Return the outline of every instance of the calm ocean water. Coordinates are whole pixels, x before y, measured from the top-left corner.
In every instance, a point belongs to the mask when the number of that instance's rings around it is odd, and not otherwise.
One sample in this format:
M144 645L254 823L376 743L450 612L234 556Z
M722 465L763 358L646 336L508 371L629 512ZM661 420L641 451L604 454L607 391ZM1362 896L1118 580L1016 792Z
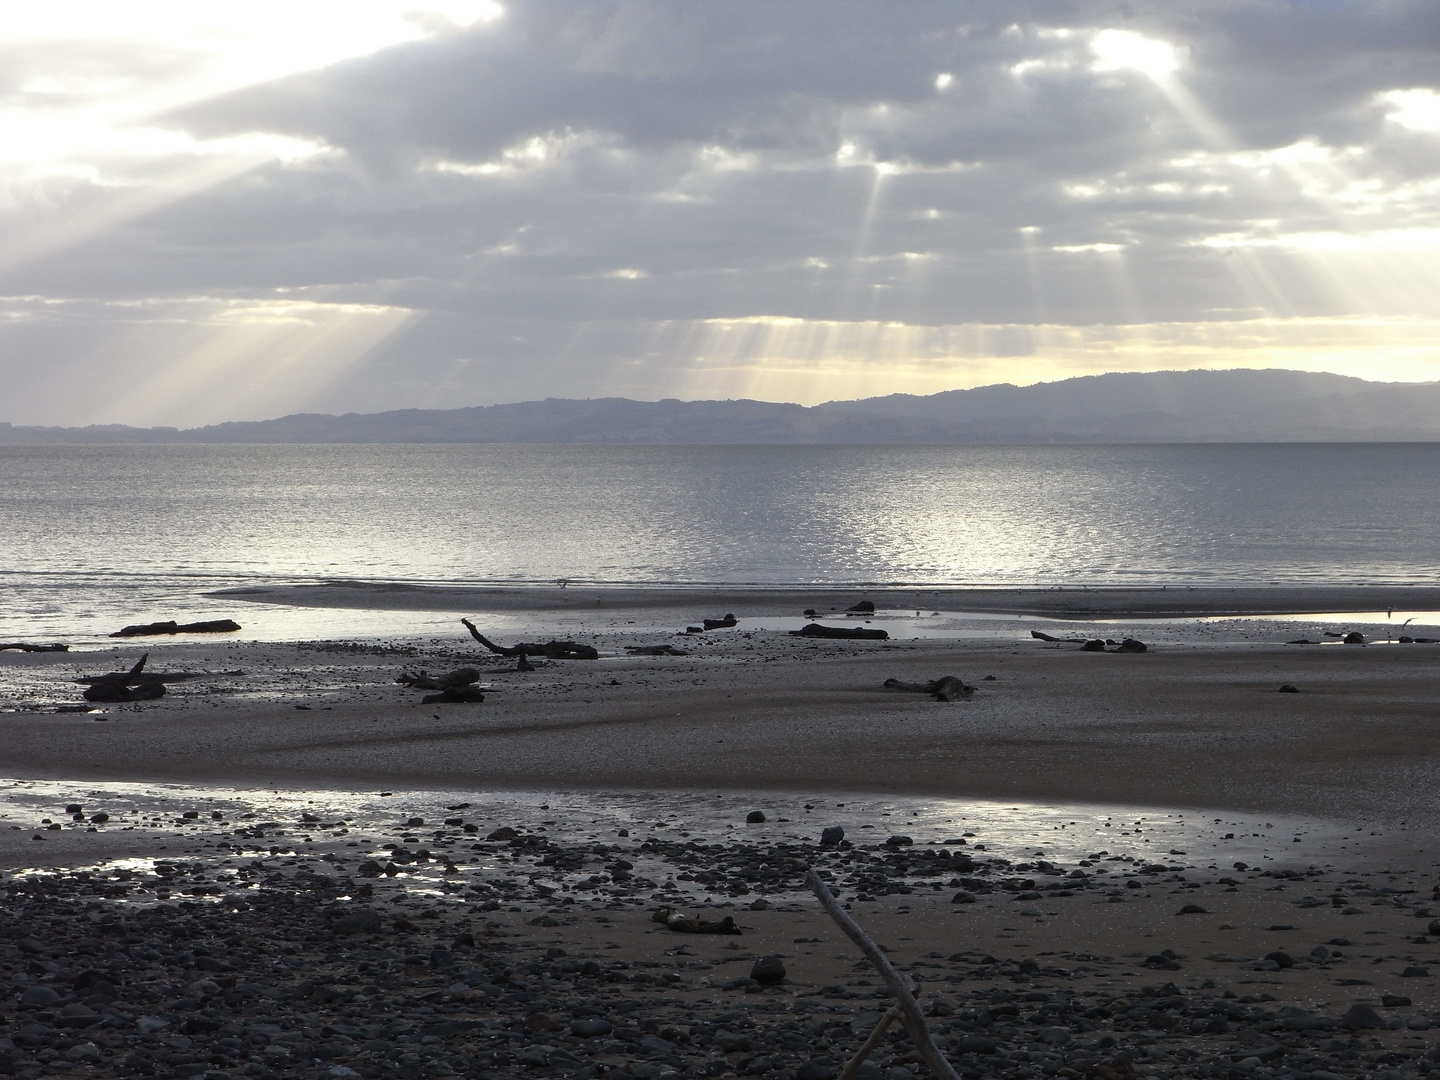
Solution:
M66 634L137 619L210 614L189 600L202 591L230 585L343 578L465 583L537 581L1069 585L1311 583L1436 583L1440 578L1440 446L1428 444L1063 447L351 446L0 447L0 637Z

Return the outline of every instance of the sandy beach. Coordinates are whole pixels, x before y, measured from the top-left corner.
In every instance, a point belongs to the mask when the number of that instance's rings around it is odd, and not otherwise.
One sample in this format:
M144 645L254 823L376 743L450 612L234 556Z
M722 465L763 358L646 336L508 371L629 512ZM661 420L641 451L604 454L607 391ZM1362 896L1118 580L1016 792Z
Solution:
M858 594L622 594L548 589L548 600L460 593L340 586L264 597L275 604L466 612L503 644L555 636L596 647L598 660L534 660L533 672L480 648L456 621L451 633L285 642L226 637L99 642L68 653L0 654L7 775L0 843L19 934L38 896L109 905L139 938L179 918L238 974L209 997L137 968L109 1007L123 1028L145 1009L176 1029L189 1014L237 1027L240 1048L212 1045L209 1069L255 1075L398 1075L395 1054L450 1013L469 1023L434 1038L422 1075L724 1075L822 1076L864 1037L875 984L802 886L803 865L833 866L840 896L922 982L937 1024L954 1038L988 1038L992 1050L952 1048L966 1075L1227 1075L1338 1075L1427 1066L1424 1032L1440 1014L1429 973L1437 760L1433 735L1440 646L1384 640L1416 626L1365 626L1366 644L1339 645L1347 617L1274 620L1281 596L1200 594L1175 622L1154 621L1174 600L1148 593L1088 594L1089 623L1056 593L983 597L970 620L953 600L889 596L875 614L839 614ZM622 1011L576 972L493 998L424 959L430 949L469 935L489 957L562 954L676 977L625 986L645 1007ZM81 677L125 669L148 650L150 672L196 674L157 700L77 711ZM190 1048L156 1048L162 1029L120 1045L97 1044L89 1069L198 1076ZM248 942L267 933L314 942L299 950L338 993L314 991L315 977L259 969L254 945L224 947L223 934ZM478 667L483 702L427 705L397 675ZM1424 610L1429 592L1318 592L1281 610ZM650 919L660 905L738 917L741 936L676 935ZM829 625L886 628L886 641L796 638L801 600ZM948 675L976 688L952 703L883 687ZM1146 653L1091 652L1031 637L1031 630L1067 638L1143 639ZM292 1028L311 1051L339 1026L348 1044L301 1059L261 1049ZM746 982L750 961L774 953L786 957L788 982L769 990ZM995 1002L1059 997L1069 1011L997 1020ZM362 907L381 922L336 952L334 920ZM1125 1019L1149 994L1189 1002L1173 1019ZM887 1050L870 1080L914 1076L903 1045ZM780 1017L743 1052L714 1032ZM601 1014L621 1038L588 1042L566 1026ZM523 1061L495 1050L518 1029L538 1049ZM735 612L736 627L684 635L685 625ZM1355 1004L1380 1010L1380 1028L1346 1026ZM845 848L819 847L821 828L844 827ZM393 984L374 974L380 953L397 957ZM685 655L635 656L626 646L660 644ZM251 1032L258 1012L282 1016L277 1029ZM804 1054L785 1041L810 1030Z

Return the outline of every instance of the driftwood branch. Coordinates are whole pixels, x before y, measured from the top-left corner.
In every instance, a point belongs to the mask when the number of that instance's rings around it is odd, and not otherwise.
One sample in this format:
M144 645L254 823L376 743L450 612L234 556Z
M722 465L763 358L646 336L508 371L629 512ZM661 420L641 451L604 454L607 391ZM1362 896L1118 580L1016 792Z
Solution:
M52 652L69 652L69 646L65 644L2 643L1 643L0 644L0 651L14 650L29 653Z
M933 1041L918 1003L905 976L895 969L883 951L841 906L817 871L812 868L807 874L807 882L826 912L852 941L860 948L875 970L884 980L896 998L894 1009L898 1011L921 1058L939 1080L961 1080L958 1074Z
M927 694L931 695L936 701L947 702L975 693L976 687L964 683L956 676L946 676L941 678L921 683L912 683L893 678L886 679L883 685L886 689Z
M499 655L510 657L542 656L551 659L599 659L598 650L591 646L573 642L553 640L545 643L522 643L509 647L499 646L480 633L473 623L462 617L461 622L465 625L472 637L488 650Z

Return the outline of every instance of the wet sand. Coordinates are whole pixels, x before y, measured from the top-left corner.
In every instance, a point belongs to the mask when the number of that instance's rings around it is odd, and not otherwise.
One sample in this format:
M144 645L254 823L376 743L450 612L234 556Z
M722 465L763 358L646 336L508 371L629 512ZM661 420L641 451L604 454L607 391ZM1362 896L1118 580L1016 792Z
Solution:
M442 638L295 643L147 639L85 653L0 655L10 712L0 713L8 773L16 777L151 780L306 787L821 790L1264 811L1435 826L1434 792L1440 773L1433 728L1440 691L1440 645L1293 646L1285 639L1322 633L1321 624L1106 624L1088 629L1116 640L1132 631L1153 643L1146 654L1087 653L1030 639L1029 626L1071 635L1074 626L1026 621L967 639L905 638L906 623L875 618L893 631L889 641L820 641L741 626L698 636L634 630L631 622L659 625L666 613L624 609L557 616L549 630L599 647L598 661L540 661L533 673L506 672L513 662L484 653L461 630ZM56 705L79 700L75 677L125 668L148 649L151 671L246 672L177 683L161 701L105 707L95 714L54 715ZM404 669L438 672L466 664L485 670L483 704L427 706L394 679ZM921 681L954 674L978 689L952 704L883 689L886 678ZM636 657L624 646L669 642L688 656Z
M512 613L525 612L644 610L693 616L697 606L758 615L794 615L810 607L820 612L841 612L863 598L883 608L1032 615L1058 619L1159 618L1211 615L1248 615L1396 610L1440 610L1440 586L1278 586L1142 588L1008 588L958 587L942 589L879 585L871 589L825 587L704 585L659 587L570 585L456 586L340 581L319 584L248 587L221 590L208 595L223 600L336 608Z

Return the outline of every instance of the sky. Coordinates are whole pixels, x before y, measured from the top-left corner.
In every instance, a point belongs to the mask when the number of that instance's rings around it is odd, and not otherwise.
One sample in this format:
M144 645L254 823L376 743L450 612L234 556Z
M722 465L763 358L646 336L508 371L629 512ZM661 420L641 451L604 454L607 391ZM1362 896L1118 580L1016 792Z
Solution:
M0 34L0 420L20 424L202 424L311 412L460 407L549 397L752 398L800 403L1124 371L1282 366L1396 381L1440 381L1440 7L1431 0L782 0L249 0L239 5L167 0L52 0L8 9Z

